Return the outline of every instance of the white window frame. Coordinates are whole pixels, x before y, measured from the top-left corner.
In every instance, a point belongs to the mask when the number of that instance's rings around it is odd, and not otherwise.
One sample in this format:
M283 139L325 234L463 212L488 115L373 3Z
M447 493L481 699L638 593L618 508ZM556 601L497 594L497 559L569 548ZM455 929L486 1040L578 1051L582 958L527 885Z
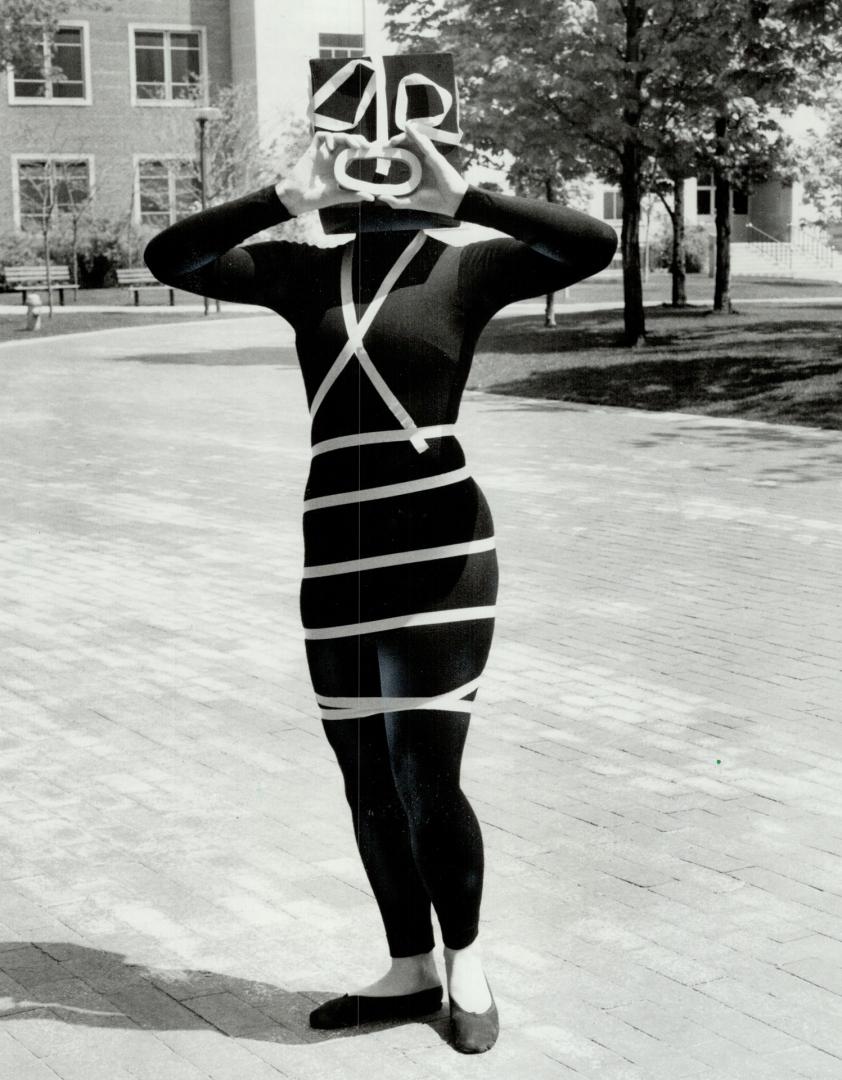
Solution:
M188 161L198 165L198 157L194 154L162 153L163 154L139 153L133 154L133 185L134 191L132 216L134 224L142 227L141 208L140 173L140 167L143 162L152 161L167 162L172 161L183 162ZM172 208L171 204L170 211L172 217Z
M92 76L90 56L90 28L88 20L81 20L61 19L58 24L58 28L82 28L82 41L83 77L85 93L84 97L74 98L30 97L15 97L15 75L14 70L10 68L7 73L8 104L15 106L56 106L69 107L88 106L92 105Z
M600 213L604 221L622 221L622 214L609 217L604 217L604 211L605 197L609 194L612 198L613 209L616 211L618 201L621 201L623 197L621 189L616 186L609 186L605 185L602 189L600 197L601 202Z
M20 162L33 161L85 161L88 166L88 174L89 190L92 194L92 198L96 199L95 155L84 153L46 153L20 153L11 155L12 184L13 216L15 230L19 232L23 230L21 215L19 172L18 166ZM58 214L53 220L58 220Z
M207 40L206 27L198 25L157 22L130 22L128 26L128 37L130 88L130 105L139 107L192 108L208 105L208 83ZM135 34L138 30L142 32L175 33L191 32L199 34L200 59L201 68L199 85L201 89L200 97L193 99L166 99L138 98L136 93L137 79L135 48ZM166 86L171 90L170 49L165 49L164 54Z
M317 43L316 47L317 55L322 59L336 59L357 58L365 55L365 43L363 34L354 34L337 31L323 31L317 33ZM321 37L335 35L352 36L360 39L360 46L326 46L321 43ZM322 54L330 50L330 56L326 57ZM337 51L340 55L336 55Z

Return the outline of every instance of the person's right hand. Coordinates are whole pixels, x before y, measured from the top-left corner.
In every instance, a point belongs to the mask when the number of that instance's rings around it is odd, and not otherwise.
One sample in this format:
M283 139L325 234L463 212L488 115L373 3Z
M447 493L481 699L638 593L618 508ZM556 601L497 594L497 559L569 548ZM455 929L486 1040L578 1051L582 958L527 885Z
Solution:
M286 177L279 181L275 188L278 197L290 213L296 216L306 211L322 209L333 205L374 201L374 196L369 193L341 188L337 182L334 173L334 164L336 156L340 151L349 148L366 148L370 143L361 135L317 131L305 152Z

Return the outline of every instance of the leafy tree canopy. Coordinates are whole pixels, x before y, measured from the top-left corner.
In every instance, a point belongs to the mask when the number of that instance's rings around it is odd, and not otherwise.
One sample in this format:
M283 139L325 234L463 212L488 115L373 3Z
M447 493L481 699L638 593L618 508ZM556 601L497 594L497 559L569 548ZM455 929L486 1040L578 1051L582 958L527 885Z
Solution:
M53 34L60 19L72 9L100 10L107 8L106 4L91 0L86 3L73 3L69 0L0 0L0 72L13 67L20 69L39 69L43 63L43 41L45 32L48 37Z

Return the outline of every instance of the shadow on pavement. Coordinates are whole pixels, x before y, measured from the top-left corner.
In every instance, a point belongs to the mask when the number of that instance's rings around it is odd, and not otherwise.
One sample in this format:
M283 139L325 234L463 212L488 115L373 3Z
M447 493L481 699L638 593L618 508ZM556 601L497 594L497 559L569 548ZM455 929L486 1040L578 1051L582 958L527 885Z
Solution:
M159 364L217 366L251 366L258 365L297 366L298 362L294 349L286 347L244 347L236 349L221 349L192 352L168 353L163 351L151 354L114 356L112 360Z
M159 1031L215 1030L225 1035L275 1043L302 1044L364 1034L380 1024L331 1032L311 1029L307 1019L312 1008L336 993L317 990L288 990L276 985L208 971L155 968L128 962L123 954L60 942L0 943L0 993L0 1020L45 1020L101 1028L149 1029ZM439 1026L443 1013L426 1019L405 1021Z

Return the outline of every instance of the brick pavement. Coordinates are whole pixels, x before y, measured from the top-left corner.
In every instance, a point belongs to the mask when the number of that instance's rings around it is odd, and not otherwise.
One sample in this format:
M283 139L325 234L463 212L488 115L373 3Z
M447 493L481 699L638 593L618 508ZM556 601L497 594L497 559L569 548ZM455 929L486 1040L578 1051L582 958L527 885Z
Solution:
M834 578L842 556L842 435L814 430L468 395L463 410L464 443L496 516L503 576L498 632L469 742L464 783L484 824L489 867L483 935L505 1031L493 1053L466 1060L445 1046L445 1014L431 1022L326 1036L305 1027L312 1003L380 970L378 917L355 855L336 768L320 731L305 673L298 619L299 506L307 459L303 389L290 367L162 364L131 359L166 348L290 345L274 318L115 332L0 347L0 466L4 506L0 574L0 807L0 1080L249 1080L329 1078L564 1077L598 1080L821 1080L842 1074L842 842L838 721L842 622Z

